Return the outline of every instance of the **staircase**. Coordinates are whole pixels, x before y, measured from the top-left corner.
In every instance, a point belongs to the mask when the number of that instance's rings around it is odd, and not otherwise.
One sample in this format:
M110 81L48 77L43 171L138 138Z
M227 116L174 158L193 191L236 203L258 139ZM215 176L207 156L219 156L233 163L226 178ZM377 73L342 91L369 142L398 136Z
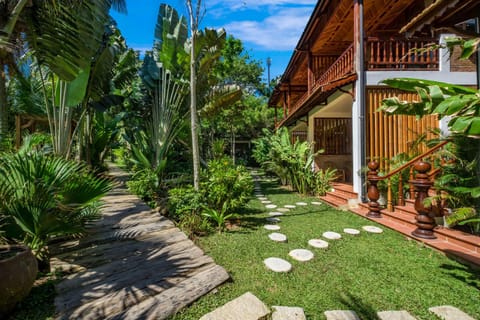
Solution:
M353 191L353 187L350 185L339 183L332 184L333 190L320 198L325 202L340 209L349 210L355 213L401 233L408 237L424 243L429 246L442 252L446 255L476 267L480 267L480 237L469 234L456 230L446 228L442 226L435 227L434 232L437 239L424 239L412 236L411 232L416 229L415 220L416 213L413 200L405 199L405 206L395 206L393 211L389 211L385 209L381 210L381 218L371 218L366 215L369 211L368 207L368 203L361 203L357 204L358 195Z

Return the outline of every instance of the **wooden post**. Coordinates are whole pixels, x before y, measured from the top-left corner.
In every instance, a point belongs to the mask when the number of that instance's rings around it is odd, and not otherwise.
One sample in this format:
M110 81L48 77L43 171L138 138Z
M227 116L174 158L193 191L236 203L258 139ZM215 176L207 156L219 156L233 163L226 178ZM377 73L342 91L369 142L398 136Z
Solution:
M431 168L430 164L421 160L414 165L415 170L419 173L417 173L414 180L409 182L413 184L416 192L415 209L417 212L416 221L417 228L412 233L412 235L420 238L431 239L435 239L436 237L433 232L435 225L435 220L431 213L431 207L426 207L423 202L428 196L428 190L433 184L430 180L427 173Z
M377 201L379 198L379 193L378 189L377 184L379 180L377 169L379 168L379 163L375 160L368 163L369 172L367 176L368 182L368 190L367 195L369 200L369 212L367 213L367 217L376 218L381 218L380 210L379 205Z
M16 133L15 137L16 145L16 150L18 150L20 148L21 144L21 116L17 114L18 115L15 115Z

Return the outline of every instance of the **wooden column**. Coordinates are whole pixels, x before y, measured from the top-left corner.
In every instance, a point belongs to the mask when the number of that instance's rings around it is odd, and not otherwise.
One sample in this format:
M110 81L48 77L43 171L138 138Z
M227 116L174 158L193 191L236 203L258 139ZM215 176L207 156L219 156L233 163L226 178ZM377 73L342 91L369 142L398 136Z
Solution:
M313 59L311 51L308 51L307 56L307 68L308 66L307 75L307 82L308 94L310 95L312 94L312 90L314 83L314 78L313 63Z
M288 102L289 100L287 96L287 92L285 91L284 91L283 108L283 119L285 119L287 114L286 108L287 109L289 103Z
M16 148L17 150L20 148L21 144L21 119L20 115L16 114L18 115L15 115L16 135L15 133Z
M428 196L428 190L433 184L430 180L427 173L431 170L431 165L427 162L420 161L415 163L414 167L417 172L415 179L409 182L413 184L416 192L415 205L415 209L417 212L416 221L417 228L412 233L412 235L420 238L431 239L435 239L436 237L433 232L435 225L434 217L431 211L431 207L427 207L424 205L424 201Z
M375 160L368 163L369 172L367 176L368 178L368 190L367 194L369 201L369 211L367 214L368 217L375 218L381 218L380 209L378 202L379 196L379 191L377 185L379 178L378 173L379 163Z

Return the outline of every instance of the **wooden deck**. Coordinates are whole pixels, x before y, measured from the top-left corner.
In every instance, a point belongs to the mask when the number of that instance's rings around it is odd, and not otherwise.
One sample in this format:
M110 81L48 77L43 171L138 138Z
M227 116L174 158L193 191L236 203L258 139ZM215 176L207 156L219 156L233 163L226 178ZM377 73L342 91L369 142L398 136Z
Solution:
M72 273L56 286L57 294L55 301L56 319L165 319L227 280L229 276L225 269L218 265L190 240L169 220L152 210L137 197L129 194L124 184L128 176L113 166L111 173L119 183L104 199L105 205L102 211L103 218L89 226L88 235L79 240L65 242L54 245L50 249L53 254L51 262L52 268L60 268Z

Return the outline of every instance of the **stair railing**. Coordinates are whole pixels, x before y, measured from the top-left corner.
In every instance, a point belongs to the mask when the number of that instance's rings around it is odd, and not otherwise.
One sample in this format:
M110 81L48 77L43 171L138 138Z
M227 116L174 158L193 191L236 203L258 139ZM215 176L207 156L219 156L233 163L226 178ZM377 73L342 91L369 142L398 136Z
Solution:
M379 196L378 183L383 180L387 180L387 211L394 211L391 178L398 174L398 205L405 206L405 200L403 192L404 181L401 173L406 169L409 168L409 198L413 200L416 196L416 193L414 183L412 183L415 179L414 174L415 164L419 162L426 163L424 159L432 155L433 153L446 145L449 141L443 141L422 154L415 157L401 166L391 171L387 174L382 176L378 176L378 171L379 165L378 161L374 160L368 163L369 170L367 175L368 185L369 211L367 216L375 218L381 217L380 211L380 207L378 203ZM427 174L429 179L437 174L441 168L433 168L433 166L429 164L429 171Z

